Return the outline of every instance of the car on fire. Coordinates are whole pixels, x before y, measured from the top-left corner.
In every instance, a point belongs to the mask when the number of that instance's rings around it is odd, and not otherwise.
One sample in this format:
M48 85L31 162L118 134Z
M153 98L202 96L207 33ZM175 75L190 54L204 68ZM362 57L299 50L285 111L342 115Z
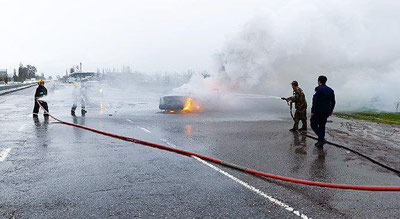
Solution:
M201 110L201 107L199 102L195 100L195 98L189 96L179 95L172 95L168 96L164 96L160 98L159 109L163 111L163 112L172 113L184 113L197 112Z

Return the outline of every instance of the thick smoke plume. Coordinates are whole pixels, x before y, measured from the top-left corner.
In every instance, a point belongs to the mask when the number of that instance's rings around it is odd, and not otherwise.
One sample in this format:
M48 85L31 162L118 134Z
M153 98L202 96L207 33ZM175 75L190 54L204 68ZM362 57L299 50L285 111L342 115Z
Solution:
M307 99L310 103L318 75L326 75L328 79L328 85L334 89L337 97L338 110L358 110L364 108L393 111L400 96L400 17L400 1L302 1L286 2L278 6L271 6L271 11L248 22L240 33L231 37L215 57L216 65L211 77L204 79L200 77L195 77L187 84L175 90L201 94L212 94L216 88L221 92L240 93L253 93L265 95L286 96L291 94L291 88L289 84L292 80L297 80L306 93Z

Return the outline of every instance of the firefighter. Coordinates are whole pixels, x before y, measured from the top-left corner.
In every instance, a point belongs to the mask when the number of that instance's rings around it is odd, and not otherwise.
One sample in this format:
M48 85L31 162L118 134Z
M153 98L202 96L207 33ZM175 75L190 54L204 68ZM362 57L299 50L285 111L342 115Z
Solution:
M311 121L311 127L318 137L318 142L314 145L317 147L322 148L325 143L325 126L328 118L333 112L336 103L334 91L330 87L326 86L327 76L319 76L318 81L318 87L315 88L315 92L313 96L310 123Z
M307 108L307 104L304 92L303 91L298 85L298 81L294 81L291 83L293 91L293 96L286 98L281 98L287 101L291 104L295 103L295 113L293 117L294 121L294 123L293 128L289 130L292 131L297 131L298 129L299 121L302 121L302 128L298 130L302 131L306 131L307 129L307 118L306 114Z
M85 116L86 112L87 112L85 107L86 105L87 95L87 91L85 83L81 82L83 83L80 84L76 82L74 83L73 96L73 105L71 109L71 115L75 117L76 116L75 111L79 101L81 105L81 115L84 116Z
M38 82L38 86L35 93L35 100L33 112L33 116L36 117L38 116L39 109L40 107L38 103L38 102L42 105L45 110L44 115L45 117L49 116L48 112L49 112L47 103L44 101L39 99L45 96L47 96L47 90L44 86L44 82L43 80L39 80Z

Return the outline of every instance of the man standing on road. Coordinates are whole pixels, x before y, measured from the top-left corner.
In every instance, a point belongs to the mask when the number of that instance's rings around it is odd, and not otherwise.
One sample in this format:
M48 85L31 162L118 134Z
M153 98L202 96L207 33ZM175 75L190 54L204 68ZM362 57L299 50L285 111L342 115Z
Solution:
M310 123L311 121L311 127L318 137L318 142L314 145L317 147L322 148L325 143L325 126L328 118L333 112L336 103L335 98L334 91L330 87L326 86L327 78L326 76L318 76L318 84L319 86L315 88L315 92L313 97Z
M292 129L289 130L291 131L297 131L298 129L299 122L301 119L302 123L302 127L299 131L306 131L307 129L307 118L306 116L307 104L304 92L303 91L298 85L298 81L294 81L291 83L293 90L293 96L291 97L285 98L281 98L289 102L290 104L295 103L295 108L294 121L294 125Z
M47 96L47 90L44 86L44 82L43 80L39 80L38 85L39 85L36 90L35 95L35 102L33 112L33 116L36 117L38 116L39 109L40 107L38 103L36 102L39 102L43 107L45 109L44 116L49 116L48 113L49 112L47 103L44 101L39 99L45 96Z

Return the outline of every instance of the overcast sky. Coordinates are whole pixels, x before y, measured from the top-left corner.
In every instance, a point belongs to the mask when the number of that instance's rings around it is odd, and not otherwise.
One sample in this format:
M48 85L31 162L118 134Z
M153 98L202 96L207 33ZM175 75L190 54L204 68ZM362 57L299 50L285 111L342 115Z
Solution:
M0 38L0 68L8 68L10 73L20 62L37 66L39 73L43 72L47 75L65 74L65 70L75 64L83 63L85 71L94 71L98 68L111 67L120 67L124 65L129 65L137 70L150 72L157 71L183 71L189 69L199 70L208 69L211 64L212 55L219 51L226 40L230 35L240 31L245 23L269 8L265 1L245 0L136 0L0 0L1 15L0 24L1 31Z

